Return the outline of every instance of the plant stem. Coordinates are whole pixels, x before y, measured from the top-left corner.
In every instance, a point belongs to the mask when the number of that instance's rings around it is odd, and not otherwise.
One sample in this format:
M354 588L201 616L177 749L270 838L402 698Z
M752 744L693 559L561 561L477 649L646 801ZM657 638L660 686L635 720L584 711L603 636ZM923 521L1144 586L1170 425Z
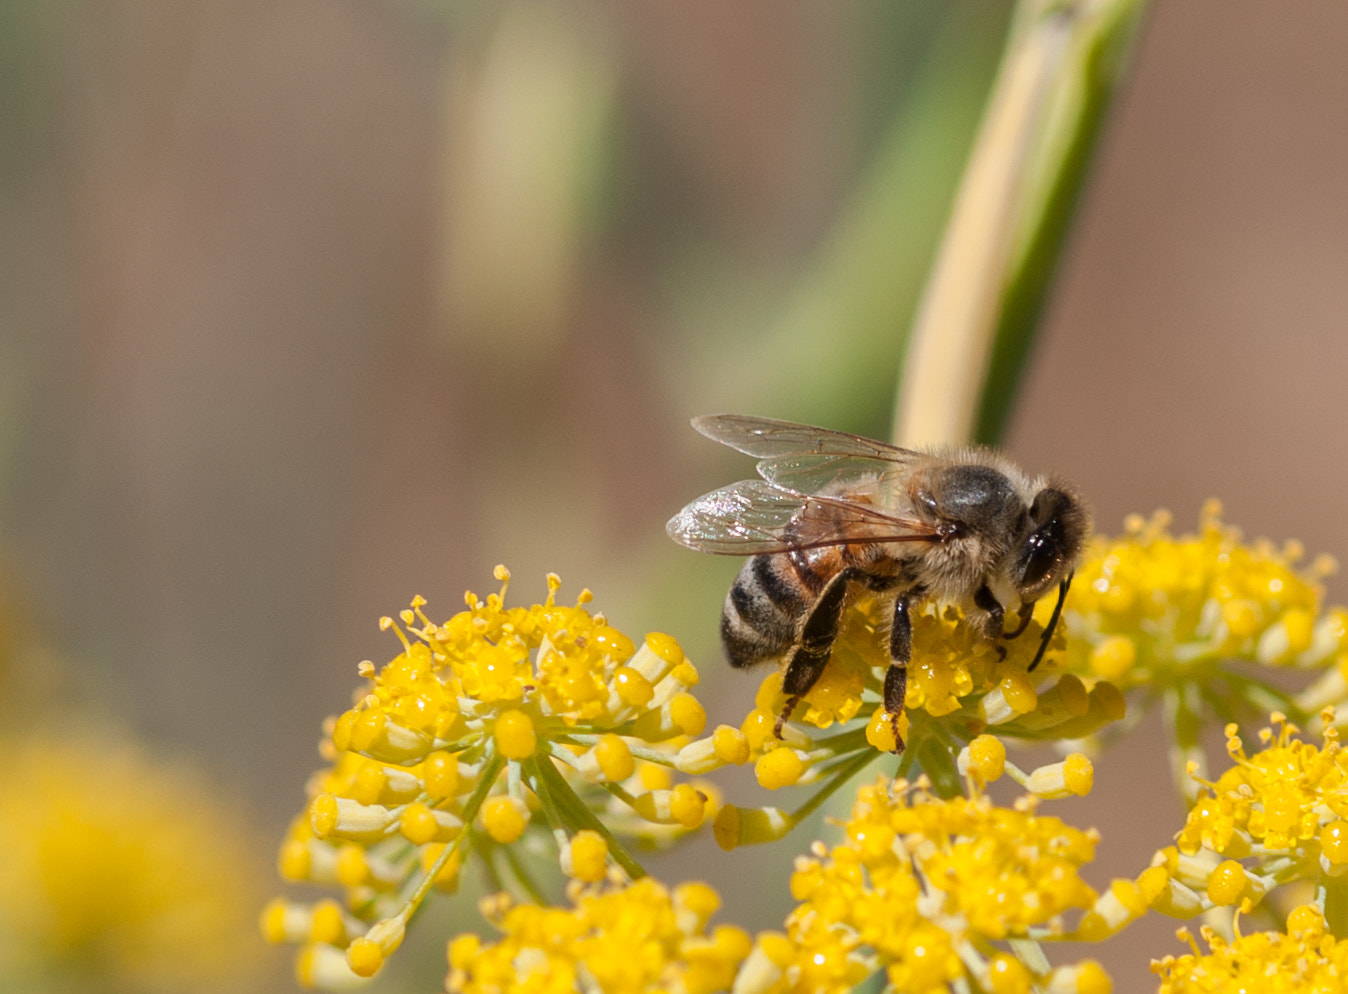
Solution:
M964 444L978 437L992 442L1001 432L1080 187L1142 8L1143 0L1021 0L989 103L915 321L897 402L893 434L898 445Z

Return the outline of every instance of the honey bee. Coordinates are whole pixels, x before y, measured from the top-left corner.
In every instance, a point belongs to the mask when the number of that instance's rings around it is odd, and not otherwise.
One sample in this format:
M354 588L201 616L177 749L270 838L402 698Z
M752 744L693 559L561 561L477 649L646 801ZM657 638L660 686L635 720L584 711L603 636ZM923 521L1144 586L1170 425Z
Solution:
M785 662L783 689L789 700L775 723L776 736L804 694L815 684L829 659L849 592L859 589L894 597L883 699L901 752L898 718L903 712L912 646L912 610L924 600L959 605L986 639L1016 638L1027 628L1036 601L1056 586L1058 599L1029 670L1042 660L1091 526L1090 511L1072 486L1054 477L1030 476L999 453L978 447L912 451L847 433L753 416L709 415L692 419L701 434L756 458L760 479L741 481L699 497L668 522L667 532L678 543L703 552L749 556L726 597L720 630L725 653L732 667L747 667L772 660ZM1018 626L1007 632L1003 618L1012 608L1018 612Z

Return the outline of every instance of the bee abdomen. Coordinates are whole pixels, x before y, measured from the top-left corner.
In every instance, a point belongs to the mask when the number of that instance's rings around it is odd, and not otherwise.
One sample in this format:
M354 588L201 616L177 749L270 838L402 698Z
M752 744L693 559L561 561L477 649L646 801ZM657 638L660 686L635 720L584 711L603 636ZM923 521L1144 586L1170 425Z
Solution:
M721 631L724 652L733 667L747 667L785 654L797 641L800 618L807 612L810 600L790 560L781 556L761 555L752 558L742 567L727 596L722 618Z

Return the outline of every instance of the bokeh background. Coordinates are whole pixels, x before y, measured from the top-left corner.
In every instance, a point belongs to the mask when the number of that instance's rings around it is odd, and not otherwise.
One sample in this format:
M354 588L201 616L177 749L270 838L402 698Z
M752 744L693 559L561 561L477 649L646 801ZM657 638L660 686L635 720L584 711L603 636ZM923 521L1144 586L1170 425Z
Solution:
M446 618L504 562L519 598L540 596L546 570L563 575L563 597L586 585L620 628L671 631L702 667L712 720L738 721L757 684L717 666L716 620L736 562L692 555L664 539L663 522L689 498L748 472L748 464L695 436L686 419L715 409L752 412L886 435L900 346L1004 37L1009 4L987 0L830 3L340 2L289 0L51 3L0 6L0 557L13 616L50 650L10 674L10 701L74 702L114 717L152 753L190 764L259 839L262 872L314 766L321 719L347 705L358 661L395 653L376 621L420 593ZM1209 495L1249 532L1348 556L1344 427L1348 420L1348 8L1331 0L1277 6L1250 0L1163 1L1152 6L1094 168L1005 444L1028 467L1059 470L1092 498L1101 528L1116 531L1125 513L1168 506L1186 528ZM1144 728L1098 766L1096 795L1063 812L1106 832L1097 878L1135 873L1181 817ZM771 928L786 910L784 850L754 871L705 845L659 865L661 874L706 876L727 892L725 919ZM1137 926L1102 950L1120 991L1147 988L1146 959L1180 950L1167 920ZM431 985L443 970L438 936L423 955ZM412 967L388 989L435 989Z

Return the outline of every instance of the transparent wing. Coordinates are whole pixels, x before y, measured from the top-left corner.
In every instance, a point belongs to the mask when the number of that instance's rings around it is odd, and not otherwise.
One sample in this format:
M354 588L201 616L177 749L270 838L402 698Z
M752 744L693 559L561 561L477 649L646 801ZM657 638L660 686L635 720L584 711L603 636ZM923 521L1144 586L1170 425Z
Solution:
M767 418L743 415L720 414L700 416L692 420L693 427L707 437L759 459L757 470L765 480L798 492L813 492L842 486L850 481L867 478L883 480L904 475L920 454L878 441L849 433Z
M945 537L933 526L915 519L891 516L865 503L819 495L806 495L760 480L746 480L704 495L687 506L667 524L667 533L677 542L703 552L739 555L754 555L853 543L917 541L941 541Z

